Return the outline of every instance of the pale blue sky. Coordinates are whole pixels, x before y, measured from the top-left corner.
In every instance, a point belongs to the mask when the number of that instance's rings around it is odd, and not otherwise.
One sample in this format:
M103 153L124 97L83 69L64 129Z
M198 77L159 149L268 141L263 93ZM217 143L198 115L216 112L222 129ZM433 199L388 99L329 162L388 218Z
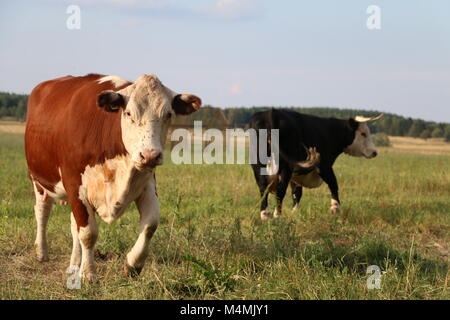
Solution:
M432 120L450 122L450 1L446 0L342 0L289 1L249 0L76 0L10 1L0 0L0 90L27 93L41 81L69 74L80 75L93 72L118 75L133 80L143 73L156 73L167 86L177 91L187 91L200 95L205 103L221 107L266 105L287 106L325 106L373 109ZM71 3L81 7L81 30L66 29L66 9ZM381 7L381 30L369 31L366 26L367 7L372 4Z

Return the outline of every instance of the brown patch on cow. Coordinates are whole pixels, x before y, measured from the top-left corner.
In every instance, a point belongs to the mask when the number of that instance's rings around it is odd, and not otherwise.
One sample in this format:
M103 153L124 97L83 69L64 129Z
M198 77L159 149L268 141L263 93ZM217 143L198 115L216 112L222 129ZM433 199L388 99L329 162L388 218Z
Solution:
M36 187L36 189L40 195L43 195L45 191L44 190L38 183L34 183Z
M105 179L105 183L112 182L114 181L115 174L116 170L109 168L107 164L106 163L101 167L103 167L103 171Z
M62 180L78 226L85 227L88 223L88 213L85 206L78 197L79 187L81 183L81 175L86 167L105 162L106 159L111 159L119 155L126 155L127 153L122 141L120 124L121 116L120 112L115 113L107 112L103 108L98 108L96 98L99 93L106 90L119 91L132 83L128 83L117 88L110 80L100 84L96 81L104 75L90 74L82 77L67 76L43 82L34 88L28 100L27 123L25 133L25 152L30 175L44 188L52 192L56 184Z

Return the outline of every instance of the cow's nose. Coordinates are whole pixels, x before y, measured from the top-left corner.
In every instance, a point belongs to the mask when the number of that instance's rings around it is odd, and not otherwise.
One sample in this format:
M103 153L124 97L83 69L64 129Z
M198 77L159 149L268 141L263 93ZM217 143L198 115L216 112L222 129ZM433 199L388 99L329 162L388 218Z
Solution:
M373 151L372 156L373 158L377 156L378 152L377 154L377 151Z
M149 150L147 149L141 152L140 151L141 163L142 165L146 165L153 166L158 165L161 158L162 154L161 152L154 149Z

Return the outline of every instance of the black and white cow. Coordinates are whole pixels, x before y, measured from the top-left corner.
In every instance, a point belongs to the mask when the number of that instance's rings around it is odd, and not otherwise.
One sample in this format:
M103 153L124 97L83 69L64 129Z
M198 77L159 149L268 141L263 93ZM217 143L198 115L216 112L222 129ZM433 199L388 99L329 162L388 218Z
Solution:
M257 131L260 129L279 129L279 164L276 164L276 172L269 166L275 166L273 162L265 164L258 157L258 162L252 166L262 199L261 204L261 219L265 220L272 217L267 208L268 204L268 191L276 194L277 204L273 217L278 218L281 214L282 202L290 183L295 210L302 196L302 187L315 188L320 186L325 180L331 192L331 213L337 213L341 207L338 192L338 184L332 166L339 155L343 152L352 156L370 158L377 157L377 152L370 136L370 132L367 122L379 119L382 115L371 118L367 118L359 116L345 120L333 118L323 118L315 116L302 114L294 111L281 109L272 109L267 111L254 113L249 126ZM267 166L270 175L261 175L261 169ZM270 155L270 144L267 148Z

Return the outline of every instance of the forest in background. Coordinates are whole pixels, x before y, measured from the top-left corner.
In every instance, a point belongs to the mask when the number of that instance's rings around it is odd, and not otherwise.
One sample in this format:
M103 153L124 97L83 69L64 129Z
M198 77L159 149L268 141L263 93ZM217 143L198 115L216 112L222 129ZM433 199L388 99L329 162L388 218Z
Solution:
M427 139L444 137L446 141L450 141L450 124L409 118L389 113L384 113L384 117L377 121L370 124L371 129L373 133L383 133L393 136L405 136L422 138ZM253 113L271 108L271 106L257 107L216 108L210 105L206 105L197 112L189 116L176 118L176 126L188 126L192 125L193 121L201 120L204 127L226 128L245 128L249 121ZM29 95L0 92L0 118L11 118L20 121L24 121L26 117L27 101ZM283 107L303 113L324 117L349 118L357 115L370 116L377 116L380 112L376 111L349 109L343 109L324 107Z
M23 121L25 120L27 105L28 95L22 94L16 94L12 93L0 92L0 118L6 118L4 117L12 118L19 121Z

